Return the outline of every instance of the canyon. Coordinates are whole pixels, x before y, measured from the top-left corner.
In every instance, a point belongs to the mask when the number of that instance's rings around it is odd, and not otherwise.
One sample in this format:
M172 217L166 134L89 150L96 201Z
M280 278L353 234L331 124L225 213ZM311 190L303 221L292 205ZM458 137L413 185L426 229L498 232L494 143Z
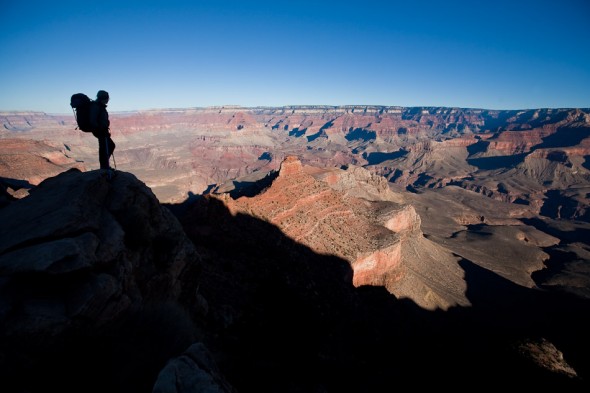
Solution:
M266 345L257 328L274 338L273 323L290 332L294 325L303 330L302 337L313 342L323 336L304 327L306 317L316 321L331 339L314 348L307 340L290 349L304 358L310 356L330 370L341 370L338 346L356 329L364 335L373 333L408 356L408 364L394 363L407 371L435 353L426 371L440 366L453 347L427 340L414 358L401 341L381 336L389 329L406 332L424 319L443 331L438 338L456 343L462 367L487 378L487 372L468 366L469 337L486 347L491 374L506 353L496 353L493 345L512 343L553 377L567 375L571 382L589 378L583 352L573 350L574 336L584 349L588 342L577 316L590 300L590 109L538 109L510 111L461 108L353 106L242 107L220 107L152 110L111 114L111 131L117 147L114 154L118 171L108 198L109 210L125 229L138 231L139 235L98 236L102 257L127 267L130 262L117 259L115 251L130 247L141 255L160 255L164 249L172 265L153 259L133 276L137 282L123 285L132 294L143 293L145 298L181 299L196 288L183 270L199 276L199 301L192 299L189 307L214 327L208 344L223 371L237 387L248 387L247 371L275 370L289 375L290 360ZM75 128L74 116L29 112L0 112L0 206L5 215L18 223L17 203L27 203L61 183L76 196L75 178L104 195L106 186L99 174L96 138ZM21 271L63 270L62 262L18 268L14 261L27 260L19 250L36 241L23 239L35 231L24 227L14 241L10 226L3 229L4 242L15 241L0 251L4 277L18 277ZM74 263L73 271L100 264L91 251L97 242L81 237L74 241L89 261ZM351 345L351 364L361 368L363 354L384 356L360 347L376 344L366 337ZM138 216L147 228L156 225L147 218L151 215L173 235L159 236L132 221ZM167 213L160 213L157 203L175 215L195 250L190 249ZM248 341L265 347L243 372L236 369L252 356ZM369 375L382 382L384 369L371 361ZM80 313L93 312L92 318L103 319L90 302ZM451 332L465 323L468 330L460 340ZM144 239L157 239L154 250L143 251ZM351 325L351 330L337 327L338 313ZM366 324L351 315L364 314L376 311ZM184 258L200 260L196 274ZM294 307L293 316L277 312L276 308ZM67 227L82 225L71 212ZM282 359L275 367L265 364L272 357ZM88 286L107 288L93 278ZM562 321L546 322L550 312ZM140 196L128 196L130 190L142 189ZM149 279L162 263L167 268ZM135 268L142 256L132 256ZM125 310L123 302L110 310ZM30 222L38 219L32 207ZM24 255L40 254L37 248ZM45 216L54 217L47 206ZM420 327L422 334L434 333Z
M579 261L587 261L588 251L583 236L590 221L590 109L566 109L494 110L437 107L323 106L261 107L253 108L219 107L152 110L111 114L111 131L117 146L114 156L117 168L134 174L148 185L162 203L179 204L206 193L239 196L241 190L269 178L287 157L295 157L303 166L326 172L323 176L327 182L338 183L338 168L350 173L363 170L382 178L400 205L411 206L421 220L422 237L526 286L545 285L568 288L576 292L587 292L589 276ZM33 186L45 178L74 167L83 170L97 169L97 141L92 135L76 130L74 115L56 115L34 112L0 112L3 128L0 132L0 175L14 195L26 195L26 184ZM308 183L303 183L296 189L305 194ZM501 243L501 259L495 251ZM285 200L298 198L297 191Z
M453 108L350 107L319 107L247 108L231 107L144 111L111 114L111 130L118 147L115 157L119 166L140 175L163 202L178 202L184 200L189 192L201 195L209 186L245 176L277 169L280 162L288 155L297 156L303 163L323 167L349 165L361 166L385 177L393 184L402 187L438 189L453 185L500 200L527 205L537 212L543 208L549 216L588 220L586 194L589 148L589 111L582 109L544 109L521 111L499 111ZM2 138L29 139L53 143L59 151L89 169L96 168L95 140L76 129L73 115L55 115L15 112L0 114Z

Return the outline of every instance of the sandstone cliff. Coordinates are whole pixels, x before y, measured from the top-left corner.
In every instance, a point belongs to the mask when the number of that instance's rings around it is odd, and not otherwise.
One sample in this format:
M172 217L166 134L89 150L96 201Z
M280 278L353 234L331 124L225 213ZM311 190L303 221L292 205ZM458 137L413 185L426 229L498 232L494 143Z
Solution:
M420 229L420 218L411 206L393 202L402 198L390 191L383 179L361 168L352 168L348 170L322 169L311 167L304 168L296 157L289 157L282 162L278 175L266 189L258 195L234 199L226 197L222 199L231 212L248 214L271 223L292 239L309 247L317 253L333 255L348 261L353 269L353 282L355 286L368 285L384 286L399 298L409 298L423 307L446 309L451 306L470 304L465 297L465 286L461 270L452 254L424 238Z

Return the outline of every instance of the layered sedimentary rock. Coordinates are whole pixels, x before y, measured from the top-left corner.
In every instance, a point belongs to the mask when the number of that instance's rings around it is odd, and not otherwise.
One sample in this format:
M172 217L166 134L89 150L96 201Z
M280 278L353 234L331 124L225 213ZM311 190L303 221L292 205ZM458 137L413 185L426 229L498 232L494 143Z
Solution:
M240 196L239 189L269 177L287 156L297 156L304 168L318 167L313 175L347 196L373 201L385 196L381 190L365 188L371 182L357 179L361 171L384 177L379 186L411 191L428 198L436 194L454 208L451 212L443 205L445 215L432 217L426 205L420 205L420 215L429 217L426 236L444 247L463 237L479 239L470 243L486 247L486 238L504 244L505 249L518 250L530 246L516 240L510 231L503 232L498 226L536 223L538 231L545 225L536 221L536 215L550 219L589 222L590 168L590 111L586 109L537 109L517 111L501 111L463 108L352 106L306 106L245 108L232 106L221 107L155 110L111 114L113 136L117 144L114 157L119 168L133 173L145 181L161 202L180 203L215 188ZM32 146L21 149L0 149L0 162L20 162L24 165L12 165L0 178L4 202L26 195L33 184L43 178L75 166L91 170L98 167L97 141L93 136L76 130L73 115L49 115L41 113L0 113L4 127L0 131L0 142L34 140L52 147L49 155L38 155ZM528 259L515 261L516 268L494 270L522 285L531 286L529 271L549 263L546 254L534 251L526 254ZM486 254L454 247L454 251L487 267L494 263ZM407 196L392 202L419 207ZM467 204L471 192L483 197ZM570 232L558 230L553 236L562 238ZM503 217L490 211L488 205L507 215ZM364 187L351 187L352 178ZM429 249L423 245L415 245L414 250ZM380 210L379 202L370 208ZM16 181L9 174L18 174ZM440 203L429 198L430 204ZM458 200L447 200L451 195Z
M561 218L585 219L588 197L571 197L555 191L587 185L590 180L589 163L590 117L588 109L543 109L505 111L461 108L353 106L305 106L244 108L233 106L221 107L153 110L111 114L111 130L117 145L115 156L119 166L140 175L163 202L180 202L192 194L201 194L213 185L259 172L275 171L284 157L296 154L304 164L322 167L362 166L402 187L421 188L438 188L454 185L511 203L524 203L541 212L556 214L554 206L563 206ZM55 146L67 146L69 157L89 169L98 167L96 140L90 135L76 130L73 115L51 115L35 112L0 113L4 128L0 133L1 138L23 138L51 141Z
M283 161L277 176L270 186L255 196L234 199L225 194L223 201L233 214L244 213L272 223L292 239L311 248L316 253L334 255L347 260L353 269L353 282L356 286L369 285L383 286L399 297L408 297L425 308L446 308L453 305L469 303L464 296L465 287L462 277L462 273L451 253L423 238L420 228L420 219L412 206L395 203L400 197L386 187L383 179L361 168L352 168L348 170L322 169L303 166L300 160L291 156Z
M82 170L86 169L83 164L78 162L70 156L67 147L50 141L37 141L25 139L11 138L13 139L0 139L0 178L11 179L29 183L31 185L36 185L48 177L52 177L68 169L75 168Z

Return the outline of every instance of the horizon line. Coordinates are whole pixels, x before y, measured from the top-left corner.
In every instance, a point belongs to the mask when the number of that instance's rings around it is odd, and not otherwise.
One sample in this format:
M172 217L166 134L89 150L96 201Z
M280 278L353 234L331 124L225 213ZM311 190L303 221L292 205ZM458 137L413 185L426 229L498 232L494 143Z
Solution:
M479 107L420 105L412 106L394 105L356 104L335 105L319 104L275 105L268 105L246 106L229 104L227 105L197 106L191 107L170 107L152 108L108 111L112 114L157 111L175 111L198 110L217 109L221 110L242 109L308 109L353 109L351 110L360 109L397 109L401 110L408 109L438 109L488 111L519 111L542 110L572 110L576 109L585 110L590 110L590 107L537 107L513 109L499 109ZM20 114L41 113L48 115L68 115L70 112L51 112L40 110L6 110L0 109L0 113Z

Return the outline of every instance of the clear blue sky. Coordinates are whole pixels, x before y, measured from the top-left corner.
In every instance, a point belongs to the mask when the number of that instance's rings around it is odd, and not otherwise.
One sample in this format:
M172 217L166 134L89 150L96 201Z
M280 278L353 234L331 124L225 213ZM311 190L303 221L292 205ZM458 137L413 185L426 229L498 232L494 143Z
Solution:
M526 1L382 1L364 0L354 1L211 1L124 1L46 1L0 0L0 110L33 110L51 113L68 113L71 93L84 92L93 98L99 89L110 91L110 111L226 105L259 106L308 105L351 105L446 106L503 109L590 107L590 2L586 0Z

